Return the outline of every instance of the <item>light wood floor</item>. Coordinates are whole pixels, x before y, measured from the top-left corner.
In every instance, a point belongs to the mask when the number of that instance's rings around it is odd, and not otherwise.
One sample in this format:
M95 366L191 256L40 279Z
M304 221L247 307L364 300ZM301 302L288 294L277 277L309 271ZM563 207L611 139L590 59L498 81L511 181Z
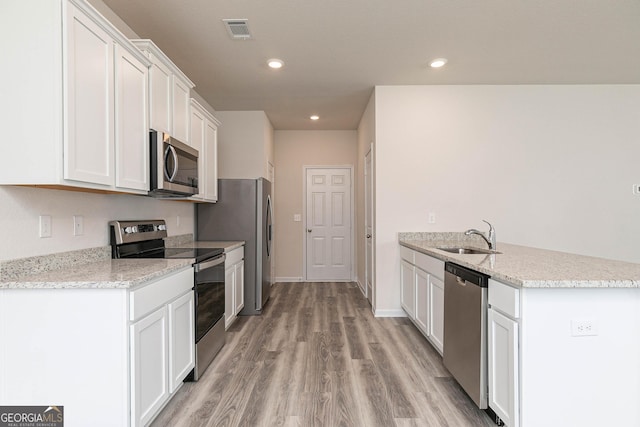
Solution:
M197 383L186 383L158 417L152 426L364 426L399 426L495 426L485 413L476 408L444 367L440 356L410 322L403 318L374 318L368 303L354 283L277 283L262 316L241 316L229 329L225 346Z

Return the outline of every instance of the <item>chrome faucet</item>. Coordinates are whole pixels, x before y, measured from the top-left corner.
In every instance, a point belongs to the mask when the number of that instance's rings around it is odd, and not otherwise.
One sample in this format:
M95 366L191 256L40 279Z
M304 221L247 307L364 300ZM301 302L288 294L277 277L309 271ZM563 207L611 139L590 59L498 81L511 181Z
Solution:
M471 235L478 235L483 238L488 245L489 249L494 250L496 246L496 235L494 227L488 221L482 220L489 225L488 239L483 233L476 229L471 229L467 230L464 234L468 236Z

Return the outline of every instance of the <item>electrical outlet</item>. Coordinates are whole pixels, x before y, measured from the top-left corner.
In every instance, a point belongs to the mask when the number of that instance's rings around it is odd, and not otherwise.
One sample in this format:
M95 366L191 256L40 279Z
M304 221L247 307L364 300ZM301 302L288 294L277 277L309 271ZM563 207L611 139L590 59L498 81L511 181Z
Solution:
M640 184L633 184L633 186L632 191L634 195L640 195Z
M580 336L598 336L597 329L595 322L591 319L582 319L578 320L571 320L571 335L575 337Z
M428 215L428 223L431 224L435 224L436 222L436 214L433 212L429 212Z
M50 215L40 215L39 218L39 237L42 238L48 238L52 236L52 220Z
M176 216L176 227L179 227L180 225L180 216L178 216L180 215Z
M79 236L83 235L84 232L83 217L82 215L74 215L73 218L73 235L75 236Z
M301 214L294 214L294 222L300 222L301 220Z

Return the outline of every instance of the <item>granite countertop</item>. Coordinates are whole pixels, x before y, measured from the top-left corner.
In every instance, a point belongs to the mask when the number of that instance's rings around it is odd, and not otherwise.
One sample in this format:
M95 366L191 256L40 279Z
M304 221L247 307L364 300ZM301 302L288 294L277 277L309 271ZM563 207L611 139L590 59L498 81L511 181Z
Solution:
M480 239L469 239L462 233L399 233L399 241L401 245L444 261L452 262L486 274L497 280L525 288L640 288L640 264L619 261L535 248L498 242L496 248L499 254L455 254L437 249L437 247L472 247L486 249L486 243Z
M105 260L76 265L58 269L54 269L34 274L21 276L0 281L0 289L127 289L135 287L144 283L191 266L194 259L167 260L163 259L107 259Z
M111 259L111 246L99 247L25 258L0 262L0 289L128 289L193 265L194 259ZM167 247L223 248L226 253L244 245L245 241L193 241L193 234L185 234L164 239Z

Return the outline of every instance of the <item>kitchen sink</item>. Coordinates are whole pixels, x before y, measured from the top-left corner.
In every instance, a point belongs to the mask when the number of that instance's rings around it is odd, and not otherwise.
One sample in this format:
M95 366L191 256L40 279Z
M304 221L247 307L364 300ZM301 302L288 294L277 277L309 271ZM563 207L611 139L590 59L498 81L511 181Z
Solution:
M437 249L448 252L458 254L499 254L502 253L494 250L476 248L460 247L439 247L435 249Z

